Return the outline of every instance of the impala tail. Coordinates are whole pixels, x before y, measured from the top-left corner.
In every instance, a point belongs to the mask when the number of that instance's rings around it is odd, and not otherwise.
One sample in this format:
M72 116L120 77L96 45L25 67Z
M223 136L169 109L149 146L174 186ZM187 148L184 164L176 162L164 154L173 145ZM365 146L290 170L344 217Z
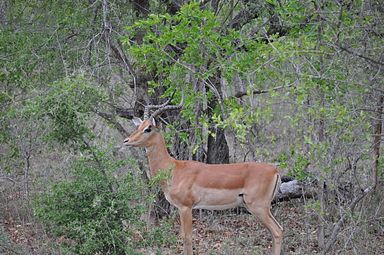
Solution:
M272 195L271 201L272 200L276 197L276 196L280 188L281 184L281 178L280 174L277 174L277 178L276 181Z

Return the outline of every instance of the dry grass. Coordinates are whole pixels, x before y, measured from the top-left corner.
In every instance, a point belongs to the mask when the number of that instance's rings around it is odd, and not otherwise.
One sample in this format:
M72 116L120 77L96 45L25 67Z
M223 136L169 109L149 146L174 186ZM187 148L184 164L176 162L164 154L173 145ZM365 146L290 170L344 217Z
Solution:
M271 236L255 217L249 214L243 209L213 212L205 211L200 215L198 210L194 211L193 234L193 245L195 254L212 255L221 255L269 254L272 242ZM0 222L2 226L0 230L0 254L22 254L29 255L62 254L59 248L60 238L54 238L47 233L41 225L33 216L29 202L21 191L22 187L8 183L2 183L0 190ZM360 214L356 216L355 220L347 224L339 234L338 241L333 248L331 254L368 254L381 254L384 249L384 228L383 200L379 191L373 199L364 201L359 209ZM316 229L317 223L316 213L304 205L303 201L296 199L296 200L281 202L274 206L273 213L284 228L284 254L318 254ZM161 254L167 255L182 254L182 241L179 237L177 243L170 247L160 247ZM179 229L179 221L176 213L172 218L174 235L178 235ZM142 254L159 254L153 249L144 249ZM374 215L367 218L363 215ZM370 209L373 213L367 213Z
M272 239L270 234L259 222L255 217L245 212L244 210L239 214L233 211L206 213L201 219L198 212L194 212L193 233L193 245L195 254L210 255L227 255L270 254ZM285 254L299 255L316 254L321 253L317 245L317 227L316 218L310 210L306 210L301 200L293 200L292 201L280 202L274 209L274 214L283 227L285 235L283 249ZM340 234L338 242L329 254L362 255L381 254L384 249L384 231L380 233L376 231L367 231L367 227L361 221L360 224L347 226ZM167 247L163 249L162 254L168 255L177 254L182 254L182 243L180 237L176 247ZM174 233L178 234L179 223L176 219L174 225ZM148 250L145 254L155 254Z

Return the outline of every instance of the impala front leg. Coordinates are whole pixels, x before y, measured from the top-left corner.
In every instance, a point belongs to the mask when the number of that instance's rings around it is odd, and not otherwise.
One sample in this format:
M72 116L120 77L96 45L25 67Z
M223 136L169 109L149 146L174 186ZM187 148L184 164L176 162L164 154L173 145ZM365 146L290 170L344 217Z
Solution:
M183 239L184 251L184 255L191 255L193 254L192 249L192 208L187 207L183 207L179 209L181 225L181 234Z

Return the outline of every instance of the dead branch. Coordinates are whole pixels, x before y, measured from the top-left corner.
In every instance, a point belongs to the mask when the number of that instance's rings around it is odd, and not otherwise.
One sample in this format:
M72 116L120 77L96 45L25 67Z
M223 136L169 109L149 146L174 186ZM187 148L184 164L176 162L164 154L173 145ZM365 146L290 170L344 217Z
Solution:
M290 85L285 85L276 87L271 89L261 90L254 90L250 93L254 95L261 94L270 93L272 91L277 91L285 88L289 88L294 86L296 84L288 84ZM244 96L249 95L248 93L243 91L238 91L240 92L236 92L234 96L237 98L240 98Z

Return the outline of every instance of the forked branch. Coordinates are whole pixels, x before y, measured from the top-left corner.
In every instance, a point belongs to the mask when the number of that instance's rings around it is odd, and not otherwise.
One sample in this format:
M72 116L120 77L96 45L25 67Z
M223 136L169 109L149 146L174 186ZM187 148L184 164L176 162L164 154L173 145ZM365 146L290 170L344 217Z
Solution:
M174 91L172 95L165 103L158 105L149 105L145 106L144 113L144 119L153 118L154 118L162 113L166 111L173 110L177 110L182 108L184 103L184 94L182 91L182 97L180 103L177 105L169 105L170 101L172 100L174 95L176 91ZM156 109L150 116L149 115L150 110L154 110L152 109Z

